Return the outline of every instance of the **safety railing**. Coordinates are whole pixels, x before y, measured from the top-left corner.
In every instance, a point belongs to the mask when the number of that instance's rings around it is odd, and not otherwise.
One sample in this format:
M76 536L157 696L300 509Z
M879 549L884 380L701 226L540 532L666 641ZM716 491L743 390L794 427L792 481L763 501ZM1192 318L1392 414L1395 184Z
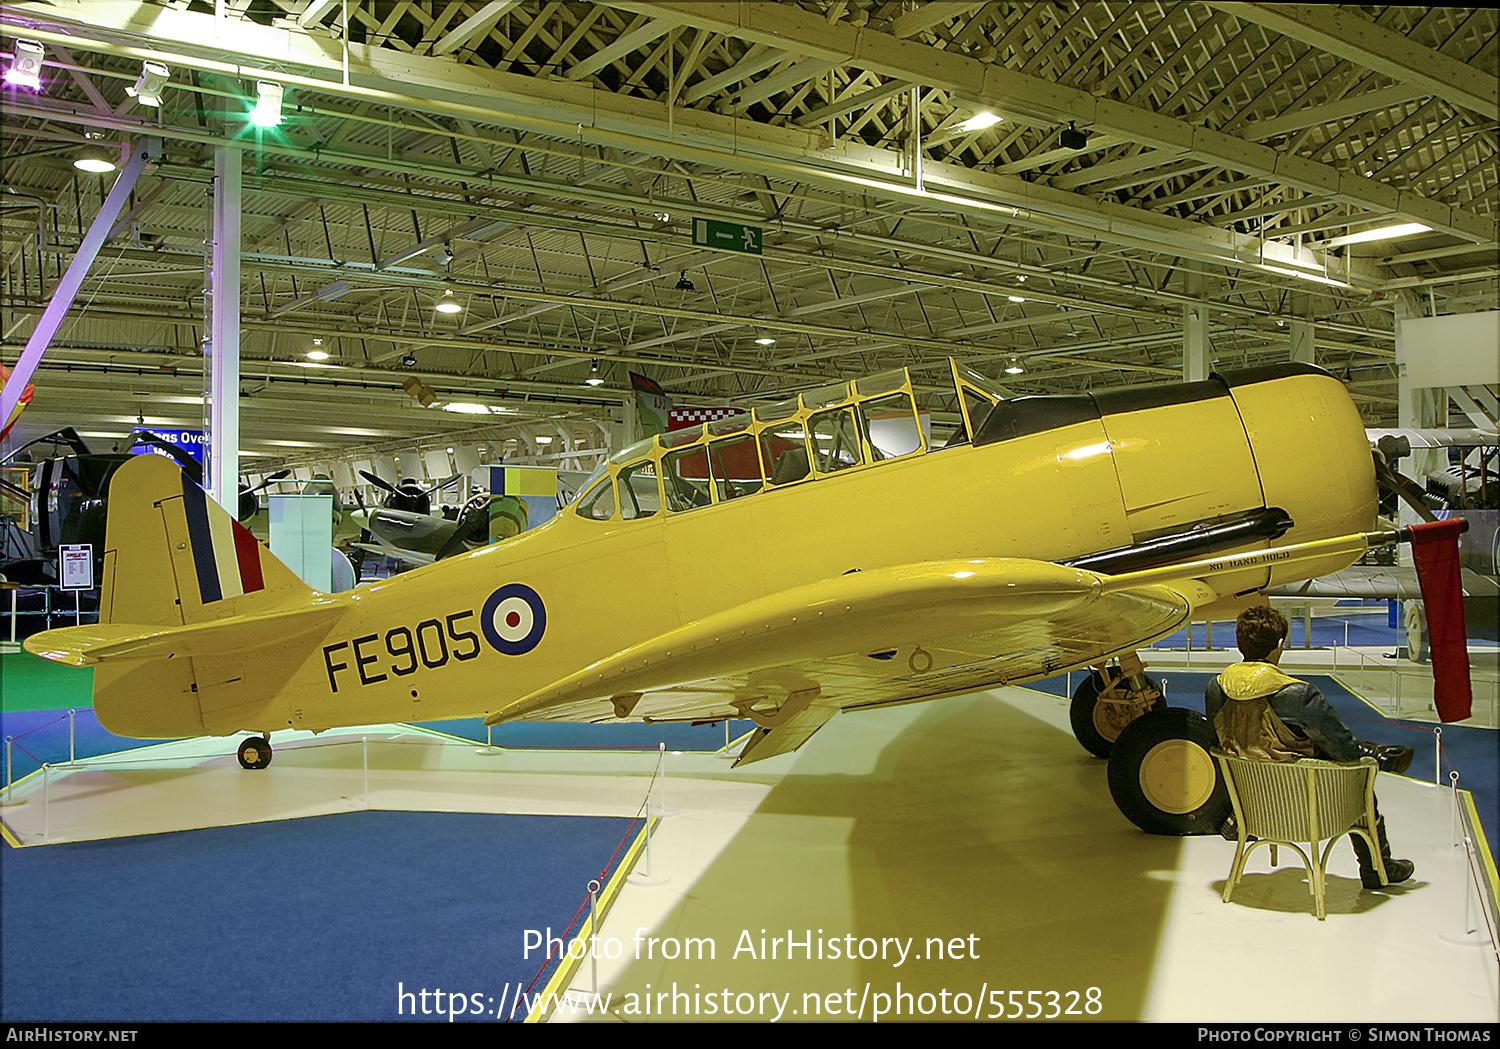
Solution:
M31 634L59 626L78 625L97 622L98 591L69 589L53 585L34 586L0 582L0 617L4 618L0 631L0 639L13 648Z

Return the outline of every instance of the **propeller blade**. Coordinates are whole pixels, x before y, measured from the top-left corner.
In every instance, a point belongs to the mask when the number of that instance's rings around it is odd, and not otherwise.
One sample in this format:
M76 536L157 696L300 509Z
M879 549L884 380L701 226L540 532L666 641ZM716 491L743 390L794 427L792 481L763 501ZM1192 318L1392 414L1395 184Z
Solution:
M397 494L397 489L395 486L376 475L367 471L361 470L360 475L383 490L393 494Z
M454 555L467 552L469 542L477 544L488 538L490 516L486 499L486 504L477 507L472 502L462 514L454 532L435 555L435 560L441 560Z
M1375 469L1377 481L1381 488L1394 493L1426 522L1437 521L1436 517L1427 503L1426 494L1416 482L1398 472L1379 457L1375 457Z

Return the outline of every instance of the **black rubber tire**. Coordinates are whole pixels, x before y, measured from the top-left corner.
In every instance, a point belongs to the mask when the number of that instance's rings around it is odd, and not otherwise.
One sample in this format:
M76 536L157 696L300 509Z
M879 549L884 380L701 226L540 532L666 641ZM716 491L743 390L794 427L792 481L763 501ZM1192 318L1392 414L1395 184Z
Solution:
M1109 758L1115 742L1101 732L1095 717L1098 695L1103 689L1104 683L1098 671L1093 671L1084 678L1074 691L1070 707L1070 722L1075 737L1085 749L1100 758ZM1166 709L1167 704L1164 699L1159 699L1151 711ZM1160 691L1159 684L1148 676L1148 681Z
M272 758L272 749L268 740L260 736L252 736L243 740L239 746L237 754L239 762L243 768L248 770L263 769L270 765Z
M1148 713L1127 726L1113 747L1106 773L1111 794L1120 811L1146 833L1174 836L1214 833L1233 810L1217 764L1209 750L1218 744L1211 722L1200 712L1171 707Z

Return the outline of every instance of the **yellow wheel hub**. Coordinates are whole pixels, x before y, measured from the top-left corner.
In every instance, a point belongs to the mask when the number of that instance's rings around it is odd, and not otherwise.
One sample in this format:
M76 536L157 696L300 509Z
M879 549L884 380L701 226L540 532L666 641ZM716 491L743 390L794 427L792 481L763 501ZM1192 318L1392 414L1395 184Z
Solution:
M1201 746L1186 739L1170 739L1157 744L1146 754L1139 767L1139 781L1143 795L1159 811L1180 815L1195 811L1207 802L1212 795L1217 779L1212 757Z

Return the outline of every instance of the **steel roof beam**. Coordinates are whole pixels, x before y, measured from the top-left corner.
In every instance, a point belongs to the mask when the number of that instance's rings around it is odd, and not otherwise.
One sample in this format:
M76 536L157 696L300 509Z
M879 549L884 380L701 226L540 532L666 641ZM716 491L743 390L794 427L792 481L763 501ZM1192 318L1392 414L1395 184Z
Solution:
M1500 118L1495 76L1416 42L1406 35L1382 27L1348 6L1214 2L1210 5L1245 21L1255 22L1275 32L1366 67L1494 121Z

